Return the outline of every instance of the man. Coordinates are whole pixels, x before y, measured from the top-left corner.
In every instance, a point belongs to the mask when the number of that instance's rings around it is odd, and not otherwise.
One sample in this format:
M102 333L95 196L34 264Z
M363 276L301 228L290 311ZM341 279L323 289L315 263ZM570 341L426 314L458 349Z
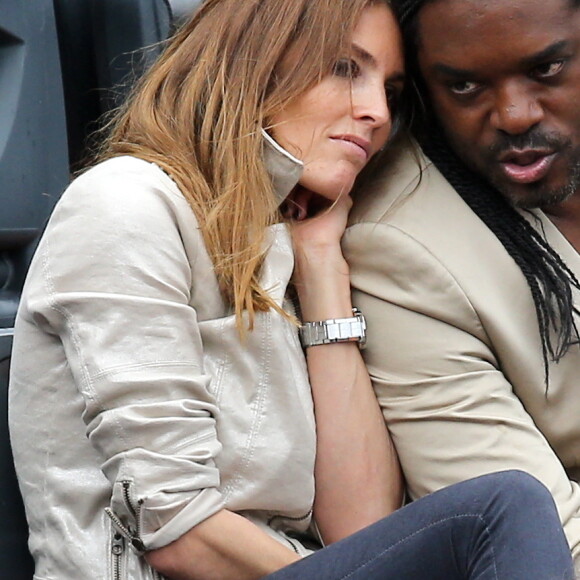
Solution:
M381 173L357 199L343 246L351 267L355 303L365 313L368 325L367 362L381 406L397 447L412 498L418 497L454 482L492 471L518 468L537 476L553 493L576 561L580 561L580 348L578 341L580 290L580 1L570 0L396 0L411 61L409 69L416 78L429 121L428 129L419 136L428 158L406 146L396 151ZM530 505L530 526L534 526L534 508Z

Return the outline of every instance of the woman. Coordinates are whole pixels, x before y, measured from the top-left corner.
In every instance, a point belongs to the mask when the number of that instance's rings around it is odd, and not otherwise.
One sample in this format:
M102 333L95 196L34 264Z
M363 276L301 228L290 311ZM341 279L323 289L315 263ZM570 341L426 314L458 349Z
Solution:
M197 15L180 31L115 120L99 163L75 180L59 202L31 266L18 317L11 380L11 424L16 464L28 515L37 578L153 578L160 573L173 579L327 578L411 578L420 563L428 578L526 578L569 577L570 558L549 494L524 474L490 476L435 495L367 528L402 504L401 475L357 347L365 333L360 315L353 316L347 269L339 245L350 205L349 192L359 172L387 141L403 76L399 32L385 1L353 0L207 0ZM294 264L287 222L291 222L296 255L295 290L302 319L331 329L336 318L348 329L337 343L329 345L316 334L317 325L304 324L305 363L288 287ZM532 534L526 528L526 501L545 515ZM323 542L334 545L302 560L316 545L314 519ZM514 545L525 553L524 563L511 561Z

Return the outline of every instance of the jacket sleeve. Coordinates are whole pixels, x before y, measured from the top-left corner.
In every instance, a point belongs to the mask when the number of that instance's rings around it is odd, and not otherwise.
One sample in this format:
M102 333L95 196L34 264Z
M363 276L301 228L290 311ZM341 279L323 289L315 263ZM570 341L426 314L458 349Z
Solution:
M214 460L221 447L216 434L217 409L203 365L203 350L195 309L188 304L192 285L191 248L186 250L180 234L179 215L189 216L184 221L195 227L194 216L183 198L156 183L146 171L113 173L89 172L77 180L64 195L47 229L34 262L42 269L43 289L29 288L29 304L38 324L61 341L77 388L84 399L84 408L78 410L86 426L86 434L102 459L102 469L113 488L109 515L138 551L165 546L224 506L218 488L220 480ZM141 163L139 170L149 166Z
M519 469L534 475L550 489L555 499L570 543L577 557L580 553L580 487L569 479L560 461L516 395L502 372L484 328L467 296L454 278L429 250L407 234L391 224L360 223L350 227L344 238L345 254L350 264L354 294L353 301L366 315L368 327L368 343L364 353L377 395L400 458L411 496L416 498L453 483L486 473L509 469Z

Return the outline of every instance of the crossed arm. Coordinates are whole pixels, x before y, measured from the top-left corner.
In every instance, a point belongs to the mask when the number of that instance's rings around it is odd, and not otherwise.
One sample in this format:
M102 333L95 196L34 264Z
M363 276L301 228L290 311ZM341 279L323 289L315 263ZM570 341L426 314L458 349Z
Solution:
M307 363L312 388L317 426L317 457L315 469L316 490L314 516L324 542L331 543L349 535L387 515L402 504L402 481L397 458L374 395L357 343L342 343L308 348ZM266 535L247 520L227 510L222 510L195 527L169 546L147 553L146 557L150 564L170 578L177 580L204 580L210 578L246 580L259 578L295 561L297 555ZM318 216L292 225L296 259L296 285L303 321L352 316L349 271L340 248L340 242L351 203L350 198L344 197L328 211Z

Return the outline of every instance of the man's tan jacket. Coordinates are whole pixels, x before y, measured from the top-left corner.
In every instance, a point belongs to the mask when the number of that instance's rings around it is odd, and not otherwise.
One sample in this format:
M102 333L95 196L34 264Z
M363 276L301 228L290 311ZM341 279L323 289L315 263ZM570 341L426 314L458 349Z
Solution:
M417 158L407 149L395 153L387 166L356 199L351 224L344 238L344 249L351 268L354 302L366 315L368 326L368 348L364 351L377 394L398 451L413 499L455 482L489 472L517 468L535 475L552 491L576 559L580 559L580 393L580 346L574 346L558 364L551 364L549 386L546 392L542 352L534 303L523 274L501 244L427 159L421 156L422 173ZM580 256L543 213L538 211L528 217L580 279ZM534 506L530 506L530 526L534 518ZM575 304L580 309L580 294L575 294Z

